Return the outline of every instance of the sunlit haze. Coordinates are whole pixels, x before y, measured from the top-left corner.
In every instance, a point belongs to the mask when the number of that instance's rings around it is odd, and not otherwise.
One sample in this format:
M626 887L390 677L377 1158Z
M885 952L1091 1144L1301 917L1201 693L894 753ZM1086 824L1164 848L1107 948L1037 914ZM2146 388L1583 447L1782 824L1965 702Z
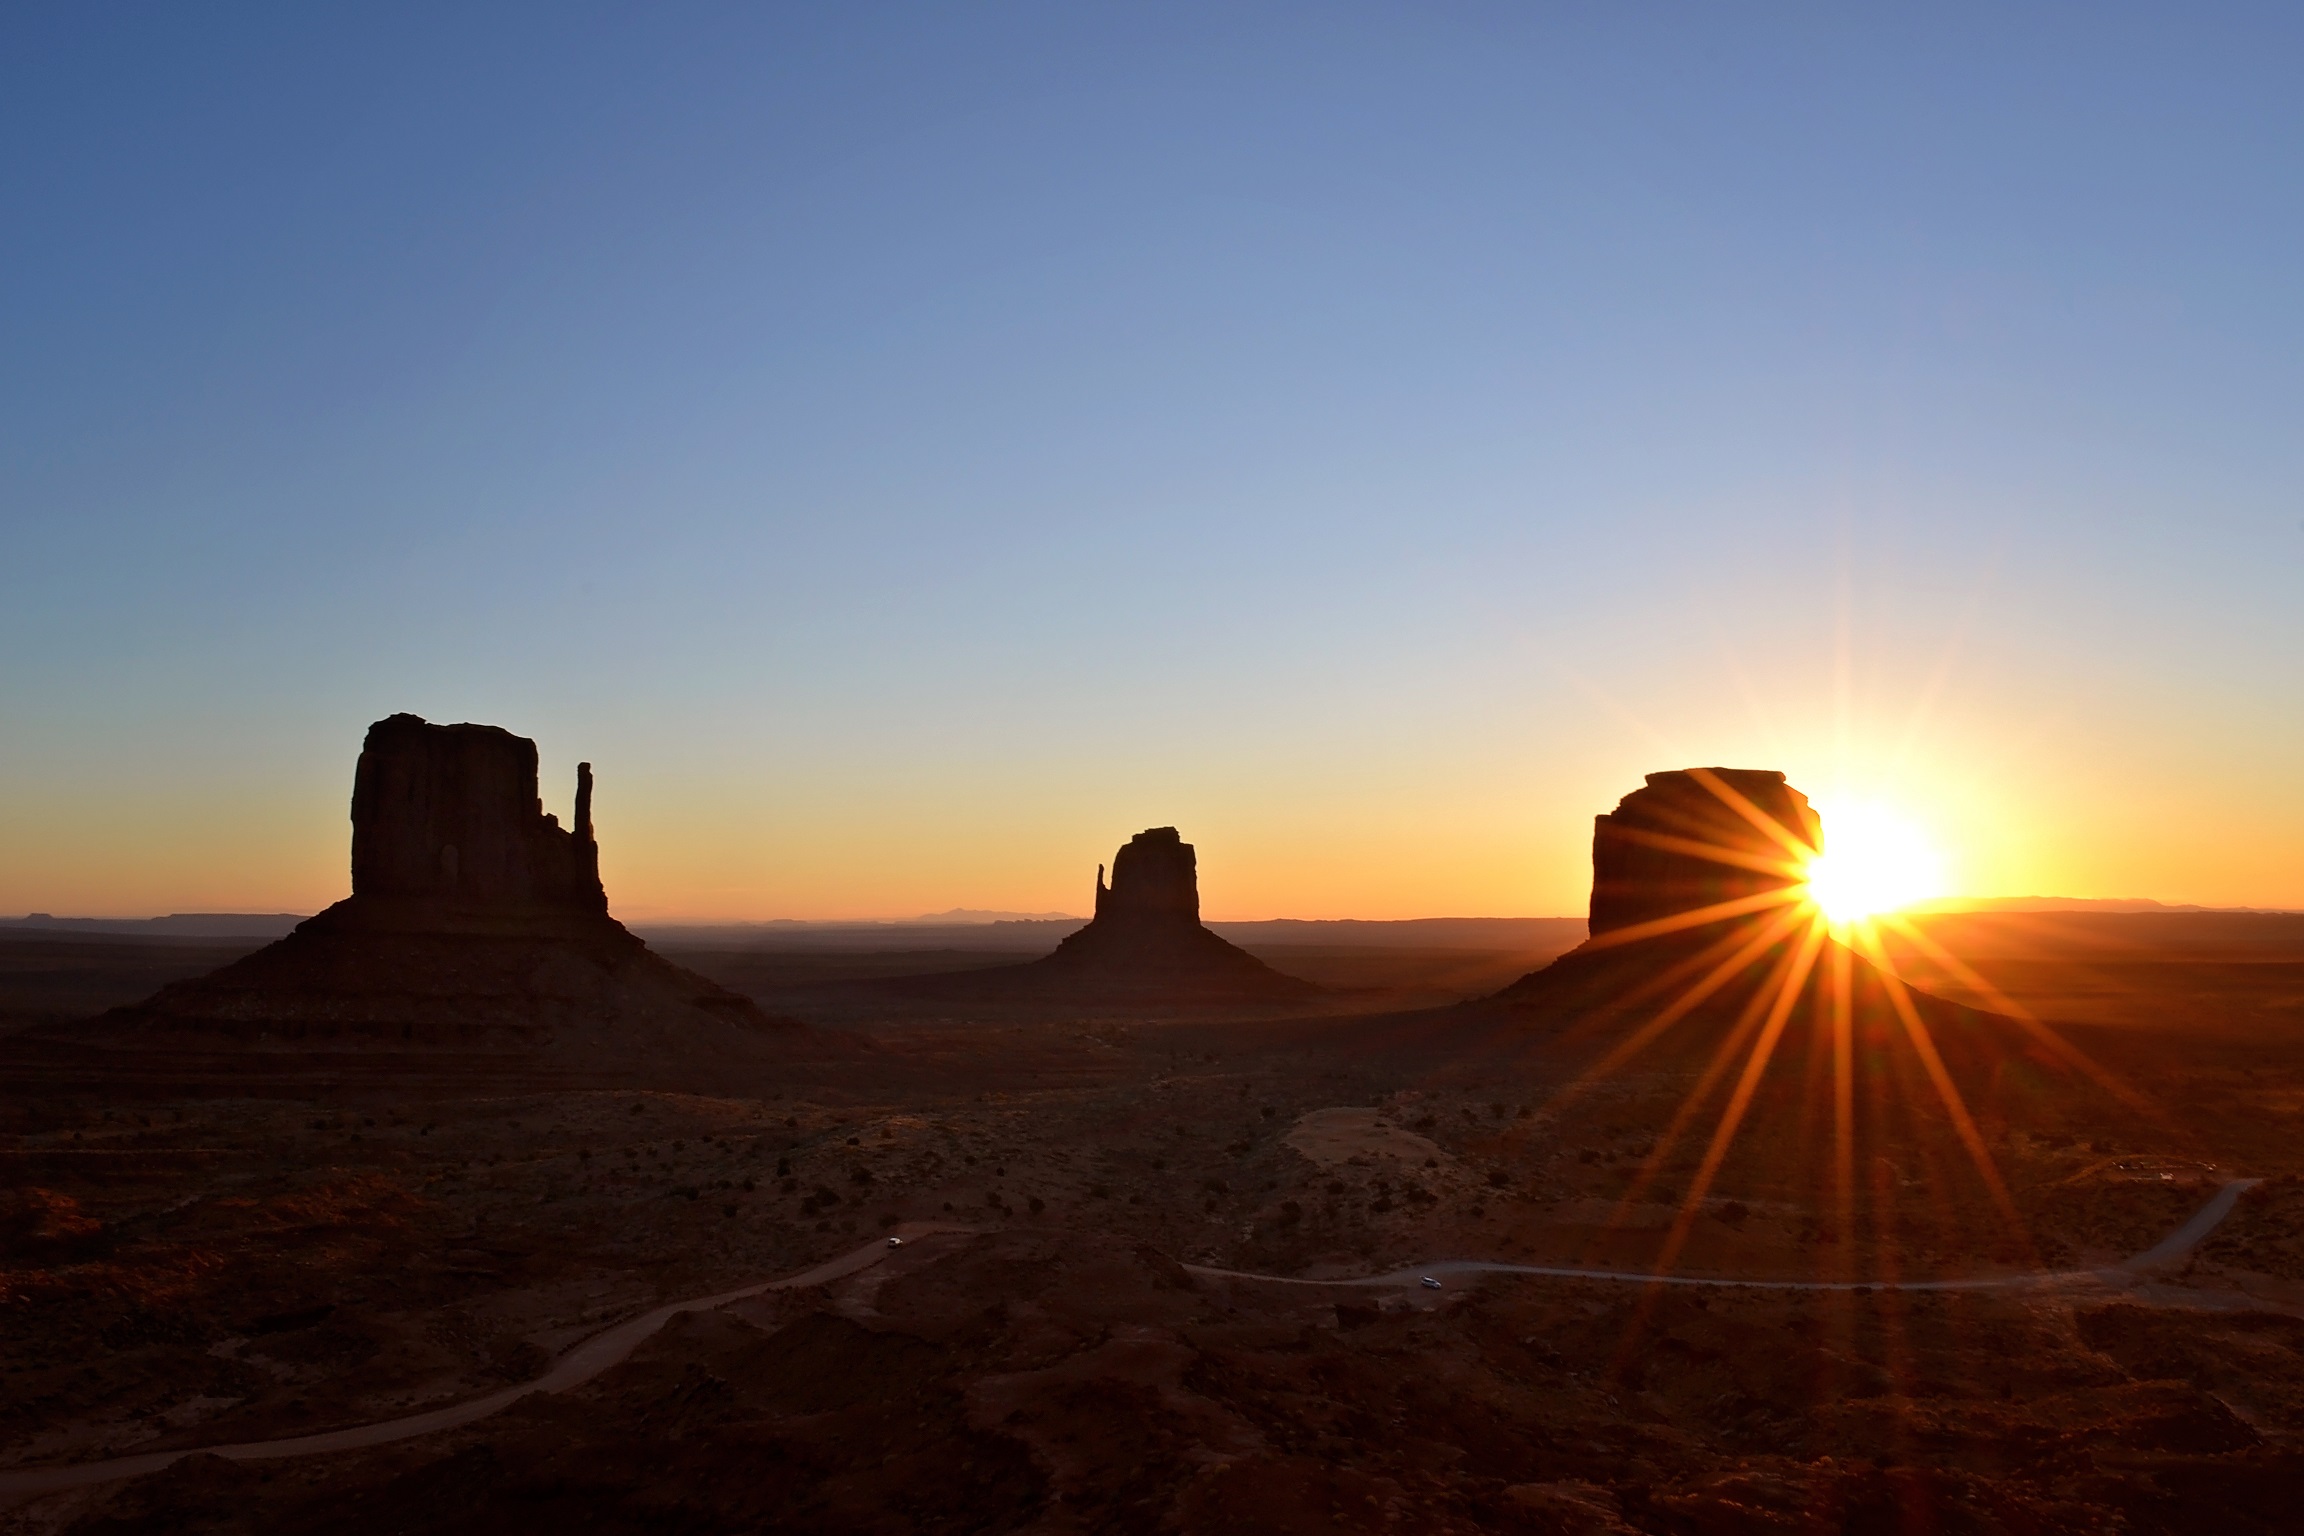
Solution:
M576 761L595 764L606 889L625 918L903 917L953 908L1087 912L1097 864L1140 828L1174 824L1197 846L1213 918L1582 913L1593 819L1656 770L1706 764L1781 769L1827 813L1828 890L1862 907L1923 891L2304 907L2304 284L2304 124L2293 8L990 7L11 7L0 21L0 409L0 914L313 910L345 894L349 774L367 723L398 711L498 724L540 743L548 808L566 817ZM1921 861L1846 807L1893 807L1939 863Z
M1832 923L1843 924L1893 911L1948 893L1946 860L1921 829L1891 809L1861 803L1835 808L1819 807L1827 826L1827 848L1806 868L1808 896Z

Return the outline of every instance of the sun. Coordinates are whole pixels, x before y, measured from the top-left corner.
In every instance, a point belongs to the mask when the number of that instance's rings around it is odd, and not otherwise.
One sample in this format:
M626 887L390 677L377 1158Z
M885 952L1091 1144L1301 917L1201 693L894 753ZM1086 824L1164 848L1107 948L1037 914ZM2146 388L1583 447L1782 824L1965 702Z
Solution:
M1807 896L1831 923L1844 926L1945 893L1944 859L1912 821L1882 807L1840 807L1824 818L1828 830L1825 849L1806 866Z

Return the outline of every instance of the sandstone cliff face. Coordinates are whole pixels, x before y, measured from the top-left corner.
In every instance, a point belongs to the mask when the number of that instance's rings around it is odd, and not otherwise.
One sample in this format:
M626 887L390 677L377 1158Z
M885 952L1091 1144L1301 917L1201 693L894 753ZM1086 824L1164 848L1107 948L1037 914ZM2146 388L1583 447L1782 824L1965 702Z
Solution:
M1590 926L1592 936L1798 885L1805 879L1801 863L1822 845L1820 825L1805 796L1774 771L1706 767L1646 775L1645 787L1624 797L1614 812L1595 818Z
M605 914L607 901L598 876L598 852L590 823L591 765L579 764L573 830L542 811L535 743L497 727L471 724L433 725L414 715L398 714L370 726L357 766L351 807L353 896L426 901L446 907L539 907Z

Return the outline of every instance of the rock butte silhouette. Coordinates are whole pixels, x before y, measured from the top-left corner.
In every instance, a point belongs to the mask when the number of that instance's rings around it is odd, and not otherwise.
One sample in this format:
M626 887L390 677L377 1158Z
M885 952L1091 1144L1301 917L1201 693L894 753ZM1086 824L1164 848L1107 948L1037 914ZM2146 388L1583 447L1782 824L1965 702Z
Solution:
M643 1067L659 1075L702 1064L756 1060L805 1033L800 1025L766 1015L747 999L658 956L608 914L591 819L590 764L579 765L572 827L541 809L535 743L495 726L435 724L401 713L370 726L358 763L351 806L353 893L261 951L70 1032L80 1042L156 1041L340 1053L365 1050L512 1053L567 1069Z
M2275 1098L2294 1087L2295 1010L2229 1019L2230 1054L2200 1059L2208 1029L2118 1027L2191 1125L2126 1112L2005 1052L1959 1052L1989 1031L1941 1029L1948 1063L2022 1209L2001 1219L1889 1010L1865 1006L1852 1053L1785 1040L1761 1081L1736 1083L1746 1050L1706 1089L1702 1058L1588 1073L1641 1023L1613 1011L1716 943L1773 938L1751 915L1641 939L1644 923L1785 887L1765 828L1722 820L1694 844L1736 857L1651 859L1709 808L1664 774L1595 826L1596 940L1498 1006L1370 1017L1078 1027L888 1030L851 1093L522 1094L467 1093L463 1053L368 1127L334 1091L289 1109L233 1086L176 1116L132 1114L115 1078L73 1099L9 1077L7 1167L27 1198L0 1204L12 1484L83 1459L245 1445L502 1402L518 1380L569 1374L694 1298L755 1297L682 1314L591 1385L377 1449L275 1464L196 1454L107 1494L70 1489L17 1522L109 1532L476 1530L646 1531L1051 1529L1616 1531L2273 1532L2292 1528L2304 1359L2292 1318L2298 1153ZM515 761L507 814L468 828L446 778L369 779L391 816L337 929L599 932L586 818L552 828ZM1910 1293L1903 1283L2063 1269L2145 1250L2206 1197L2155 1171L2279 1168L2199 1274L2037 1290ZM1194 925L1193 864L1159 835L1132 845L1073 954ZM1427 1258L1843 1286L1826 1292L1473 1276ZM1716 772L1779 829L1813 829L1790 790ZM1659 1043L1736 1044L1736 1020L1693 1016ZM1732 1093L1749 1107L1730 1143L1715 1140ZM907 1092L889 1091L888 1057L918 1062ZM1840 1114L1833 1064L1855 1065ZM1579 973L1603 1008L1578 1015Z
M1702 908L1780 890L1799 883L1799 876L1730 862L1738 856L1776 865L1822 849L1821 823L1804 796L1775 771L1711 768L1648 774L1643 788L1624 797L1614 812L1595 817L1590 927L1593 937Z
M1063 940L1053 955L1022 965L917 979L905 989L916 994L976 999L1143 1006L1226 1006L1282 1003L1316 997L1322 989L1277 971L1209 930L1200 920L1195 849L1171 826L1140 831L1114 855L1109 887L1099 866L1092 921Z
M1824 828L1805 796L1776 771L1711 767L1652 773L1610 813L1595 818L1589 936L1585 943L1468 1010L1491 1014L1500 1007L1526 1022L1531 1015L1604 1038L1607 1032L1672 1008L1697 1025L1734 1016L1747 1028L1754 1023L1755 999L1776 987L1777 968L1799 945L1810 914L1800 900L1773 900L1803 883L1804 856L1824 848ZM1866 957L1826 937L1791 1004L1796 1024L1821 1018L1825 991L1844 975L1856 1023L1879 1028L1896 1016L1888 978ZM1983 1027L2003 1042L2016 1022L1907 988L1901 988L1920 1021L1953 1043ZM1714 1044L1717 1030L1677 1031L1679 1045ZM1721 914L1695 921L1715 906Z
M1815 927L1816 913L1800 894L1802 849L1821 849L1827 828L1780 772L1702 768L1655 774L1594 825L1591 934L1583 944L1487 998L1425 1011L1287 1025L1286 1037L1308 1049L1410 1075L1426 1091L1540 1099L1580 1135L1645 1139L1636 1182L1610 1199L1682 1202L1699 1163L1717 1152L1716 1182L1771 1199L1839 1201L1839 1170L1926 1165L1950 1201L2004 1201L1975 1158L1976 1126L2022 1120L2045 1085L2092 1072L2051 1030L1923 993ZM1507 1121L1504 1142L1545 1134L1539 1121ZM1586 1236L1603 1251L1621 1235L1604 1222Z

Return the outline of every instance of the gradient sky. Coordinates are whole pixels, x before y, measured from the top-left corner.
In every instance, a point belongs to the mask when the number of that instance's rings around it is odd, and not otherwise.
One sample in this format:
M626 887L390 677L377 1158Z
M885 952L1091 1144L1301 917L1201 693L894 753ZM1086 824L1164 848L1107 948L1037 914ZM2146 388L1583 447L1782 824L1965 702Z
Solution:
M0 25L0 914L314 909L347 890L345 801L365 724L392 711L498 723L540 741L550 807L565 812L574 761L595 762L608 889L628 918L906 915L956 906L1085 911L1094 866L1134 829L1173 822L1197 845L1212 917L1581 912L1591 818L1660 767L1781 767L1821 805L1897 807L1943 844L1960 890L2304 906L2304 17L2295 6L1953 5L142 6L11 4Z

